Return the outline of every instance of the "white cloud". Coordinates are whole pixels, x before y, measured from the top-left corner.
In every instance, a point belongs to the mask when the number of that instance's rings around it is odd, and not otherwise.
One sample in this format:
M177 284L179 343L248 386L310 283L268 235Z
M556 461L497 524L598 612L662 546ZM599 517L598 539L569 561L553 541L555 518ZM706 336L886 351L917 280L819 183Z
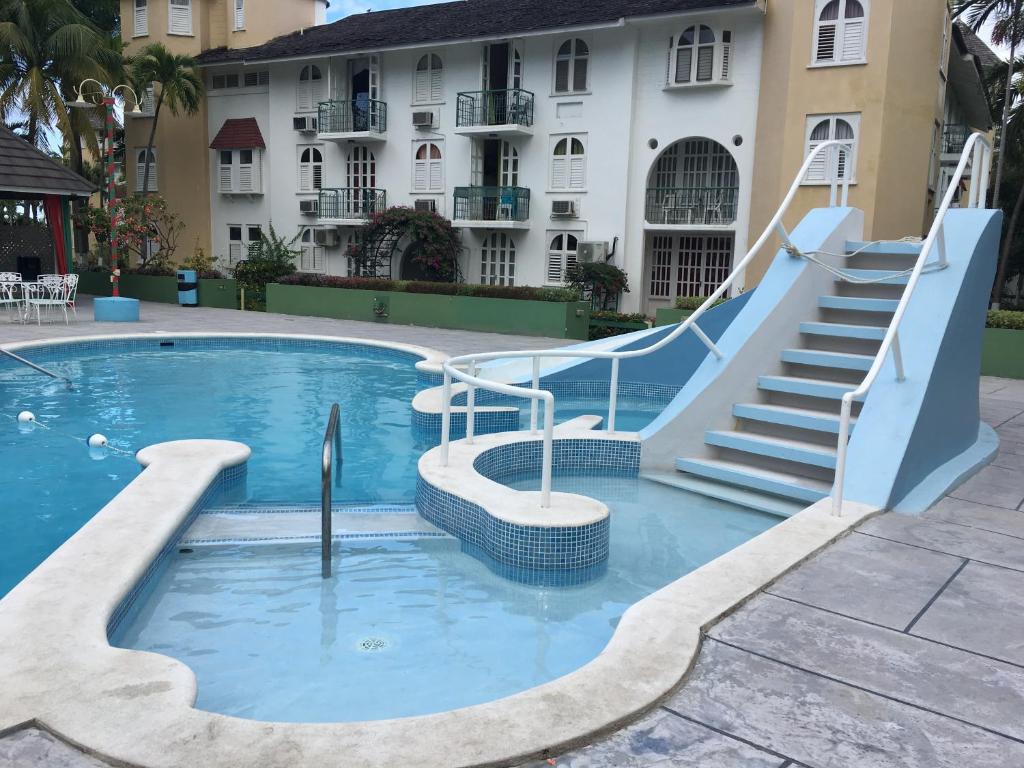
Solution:
M331 0L331 6L327 14L328 21L335 21L346 16L358 13L364 13L368 11L378 11L444 2L448 0Z

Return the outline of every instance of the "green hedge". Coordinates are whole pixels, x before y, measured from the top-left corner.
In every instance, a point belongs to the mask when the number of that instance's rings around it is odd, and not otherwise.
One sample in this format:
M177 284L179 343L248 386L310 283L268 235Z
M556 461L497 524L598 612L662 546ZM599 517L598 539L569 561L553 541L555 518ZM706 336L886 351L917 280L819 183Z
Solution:
M1024 330L1024 311L998 310L993 310L988 312L986 327L990 328L1013 330Z
M688 310L692 311L697 309L706 301L708 297L677 297L675 304L675 309L682 310ZM712 306L713 307L723 303L728 300L724 297L716 300Z
M453 283L389 280L380 278L358 277L347 277L302 273L295 273L275 280L278 284L355 290L384 291L395 293L408 293L451 296L466 296L486 298L557 302L561 303L579 301L579 294L575 291L563 288L493 286L467 283Z

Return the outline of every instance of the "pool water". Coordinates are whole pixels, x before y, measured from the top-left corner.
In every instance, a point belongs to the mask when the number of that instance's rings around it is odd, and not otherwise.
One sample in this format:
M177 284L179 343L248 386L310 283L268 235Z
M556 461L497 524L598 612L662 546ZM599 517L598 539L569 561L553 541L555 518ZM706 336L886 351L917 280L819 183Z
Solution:
M198 708L260 720L310 722L367 720L426 714L484 702L521 691L571 672L596 656L609 640L621 615L632 603L773 526L778 519L638 478L575 476L554 478L554 489L602 498L611 508L611 550L606 573L580 587L527 587L495 575L480 559L463 552L458 541L448 538L349 540L336 544L336 574L326 581L320 578L318 546L276 544L198 547L172 557L150 593L122 625L114 642L120 646L162 653L180 659L197 673ZM534 489L538 479L525 476L511 486Z

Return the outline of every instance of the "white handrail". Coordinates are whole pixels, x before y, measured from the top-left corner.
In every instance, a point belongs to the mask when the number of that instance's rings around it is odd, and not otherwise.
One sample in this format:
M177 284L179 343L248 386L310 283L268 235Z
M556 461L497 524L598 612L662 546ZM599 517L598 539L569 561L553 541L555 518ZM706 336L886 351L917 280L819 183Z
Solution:
M541 507L550 507L550 498L554 397L550 392L539 388L539 359L544 358L612 359L607 432L614 433L618 378L618 364L621 359L645 356L664 347L691 328L717 359L722 359L723 353L695 322L724 295L773 235L777 233L785 246L793 247L782 220L803 182L811 165L821 153L828 151L827 167L833 170L839 167L836 161L845 153L849 159L853 147L843 141L828 141L819 145L807 156L779 208L758 239L718 288L686 319L656 343L637 350L577 350L565 348L469 354L451 358L443 364L441 464L448 466L451 416L452 380L459 380L467 385L466 433L470 443L474 432L475 389L480 388L497 393L531 399L531 431L535 433L537 426L536 409L539 401L544 401L544 436L541 491ZM519 387L481 378L476 373L477 365L485 360L530 358L534 361L531 388ZM830 206L847 205L849 191L849 172L839 181L837 172L833 172L830 187ZM458 366L468 366L468 371L461 370Z
M988 138L980 133L973 133L966 142L957 167L919 255L889 327L872 365L862 382L855 390L845 393L842 398L835 476L832 497L832 513L836 516L841 515L852 406L854 400L865 395L876 379L891 349L899 382L905 381L904 365L899 343L898 330L912 295L933 247L938 243L938 264L945 266L944 221L963 178L969 159L972 167L971 186L968 196L968 207L985 207L991 162L992 146Z

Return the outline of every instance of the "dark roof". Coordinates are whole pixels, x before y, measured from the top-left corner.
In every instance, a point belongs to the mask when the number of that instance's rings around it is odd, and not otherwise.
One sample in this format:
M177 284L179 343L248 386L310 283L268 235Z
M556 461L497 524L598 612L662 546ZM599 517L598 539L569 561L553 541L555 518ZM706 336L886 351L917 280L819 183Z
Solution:
M958 21L957 26L967 52L977 58L983 70L987 71L1004 63L996 53L965 23Z
M39 197L45 195L74 196L89 196L96 188L88 181L34 147L5 126L0 125L0 197L19 199Z
M483 37L510 36L574 26L614 23L620 19L724 7L753 6L757 0L516 0L457 0L451 2L384 11L353 14L330 24L317 26L274 39L260 46L241 49L218 48L203 53L197 58L201 64L215 64L246 60L253 61L354 51L365 51L409 45Z
M258 148L265 149L266 145L255 117L248 118L227 119L209 147L213 149L247 149Z

